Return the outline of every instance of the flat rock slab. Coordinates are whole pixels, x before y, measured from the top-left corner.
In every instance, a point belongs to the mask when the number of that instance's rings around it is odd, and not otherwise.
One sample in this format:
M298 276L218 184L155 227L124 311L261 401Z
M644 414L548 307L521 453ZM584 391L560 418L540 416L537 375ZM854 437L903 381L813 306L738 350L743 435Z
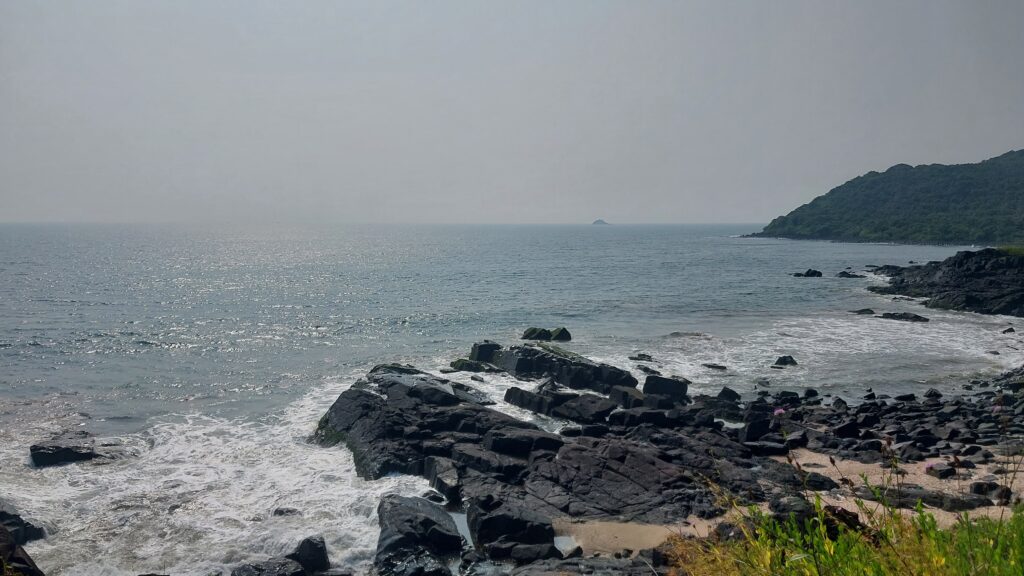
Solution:
M49 439L30 446L31 460L36 467L45 467L65 464L73 462L91 460L100 456L95 447L95 438L86 431L64 431Z

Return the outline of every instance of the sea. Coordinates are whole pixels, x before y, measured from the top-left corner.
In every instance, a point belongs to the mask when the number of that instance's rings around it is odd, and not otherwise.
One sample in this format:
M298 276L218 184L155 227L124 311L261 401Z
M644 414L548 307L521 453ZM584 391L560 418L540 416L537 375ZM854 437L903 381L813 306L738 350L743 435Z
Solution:
M323 534L333 563L362 571L371 564L378 534L375 506L384 493L421 494L429 489L423 480L399 475L372 481L359 478L345 447L323 448L307 442L317 422L340 393L377 363L402 362L436 373L483 338L513 345L526 327L567 327L574 336L567 349L641 373L629 356L648 352L660 371L691 379L691 393L717 393L724 385L741 392L813 389L855 401L869 388L882 395L937 389L956 393L968 380L988 378L1024 363L1021 334L1001 334L1014 318L926 309L917 301L873 294L866 289L885 280L872 274L863 279L836 278L841 270L863 273L868 266L937 260L971 247L837 243L742 237L760 225L138 225L4 224L0 226L0 497L50 533L26 548L48 575L205 574L288 552L305 536ZM123 453L119 459L39 469L30 466L29 445L65 429L88 430ZM498 401L497 408L556 430L559 425L500 402L505 390L518 382L503 375L485 375L483 384L458 373L449 377L480 387ZM849 312L864 307L880 312L912 311L931 318L929 323L898 322ZM799 364L781 371L769 368L780 355L792 355ZM791 276L809 267L823 271L821 279ZM277 508L293 508L298 514L274 516Z

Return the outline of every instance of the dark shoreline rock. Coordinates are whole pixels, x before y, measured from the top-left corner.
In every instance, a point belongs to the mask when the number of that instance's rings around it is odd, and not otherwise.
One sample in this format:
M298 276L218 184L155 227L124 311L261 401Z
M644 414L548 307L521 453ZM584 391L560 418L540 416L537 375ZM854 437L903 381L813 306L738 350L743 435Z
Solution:
M95 446L95 439L89 432L78 430L61 432L48 439L30 446L30 456L34 466L39 467L55 466L74 462L90 460L100 457Z
M963 251L941 262L931 262L921 265L905 267L897 266L884 266L877 268L876 272L888 277L888 286L869 286L870 291L882 294L893 294L927 299L925 307L975 312L979 313L1024 316L1024 256L1011 255L994 248L988 248L977 251Z
M896 313L884 313L879 316L879 318L909 322L917 322L922 323L931 321L927 318L910 312L900 312Z
M836 398L826 404L816 390L767 392L747 402L727 387L716 396L689 396L687 379L649 376L641 391L631 374L542 343L504 348L492 341L475 344L469 358L529 381L506 389L506 402L570 425L555 434L493 409L482 393L467 386L402 365L379 365L341 394L320 422L312 439L327 446L343 441L352 451L360 477L376 478L397 472L425 477L436 492L432 499L454 509L465 509L473 542L455 544L457 533L443 507L422 499L381 501L382 534L376 566L380 574L450 574L447 561L461 554L462 562L512 562L518 574L542 573L567 561L553 545L552 520L560 518L670 524L691 515L710 519L723 513L718 496L722 490L744 503L773 502L810 490L842 489L833 479L815 471L801 471L775 458L799 447L840 458L885 465L896 457L902 464L942 458L932 469L940 477L967 477L972 467L992 462L1002 434L1024 435L1024 422L1003 415L1024 413L1024 368L994 380L998 388L968 396L944 396L936 391L891 397L870 392L857 403ZM882 495L902 507L921 502L948 510L965 510L1012 498L996 487L978 484L974 495L958 496L920 489ZM597 570L598 559L573 559ZM781 357L781 365L795 365L793 358ZM742 422L741 429L721 424ZM615 564L629 574L627 563Z

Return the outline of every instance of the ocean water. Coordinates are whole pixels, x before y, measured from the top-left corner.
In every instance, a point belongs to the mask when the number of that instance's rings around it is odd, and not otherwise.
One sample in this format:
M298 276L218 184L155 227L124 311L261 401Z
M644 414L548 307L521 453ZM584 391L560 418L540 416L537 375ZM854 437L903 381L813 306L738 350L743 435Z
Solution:
M0 496L49 529L52 536L27 548L47 574L198 574L289 551L304 536L323 533L335 562L364 569L372 559L377 536L375 505L384 492L422 493L426 482L407 476L361 481L345 448L322 449L305 442L317 420L343 389L376 363L400 361L435 371L485 337L511 344L526 326L570 327L573 351L633 369L627 357L639 350L653 355L662 371L688 377L694 391L716 393L724 384L748 394L766 377L771 390L814 388L855 399L868 387L883 393L957 388L967 378L989 376L1024 363L1021 335L1000 334L1013 319L923 309L918 303L869 293L866 288L882 279L837 279L840 269L945 258L961 247L873 245L739 238L760 226L392 226L236 227L75 225L0 225ZM29 466L28 445L63 428L82 428L120 443L128 456L103 464L85 464L37 470ZM882 311L915 311L931 318L928 324L908 324L848 313L863 306ZM454 374L499 399L513 379L491 375L483 385ZM781 354L792 354L800 365L783 371L768 367ZM824 271L825 278L794 278L788 274L811 267ZM271 512L284 505L303 514L278 518ZM498 407L525 418L534 416L500 403ZM725 364L727 371L707 370L702 363Z

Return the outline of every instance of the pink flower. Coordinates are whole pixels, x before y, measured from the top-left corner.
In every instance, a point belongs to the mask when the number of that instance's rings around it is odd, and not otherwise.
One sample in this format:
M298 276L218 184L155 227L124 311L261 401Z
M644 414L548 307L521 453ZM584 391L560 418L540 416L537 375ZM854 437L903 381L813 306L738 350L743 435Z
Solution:
M785 413L785 409L781 408L776 408L773 413L776 417Z

